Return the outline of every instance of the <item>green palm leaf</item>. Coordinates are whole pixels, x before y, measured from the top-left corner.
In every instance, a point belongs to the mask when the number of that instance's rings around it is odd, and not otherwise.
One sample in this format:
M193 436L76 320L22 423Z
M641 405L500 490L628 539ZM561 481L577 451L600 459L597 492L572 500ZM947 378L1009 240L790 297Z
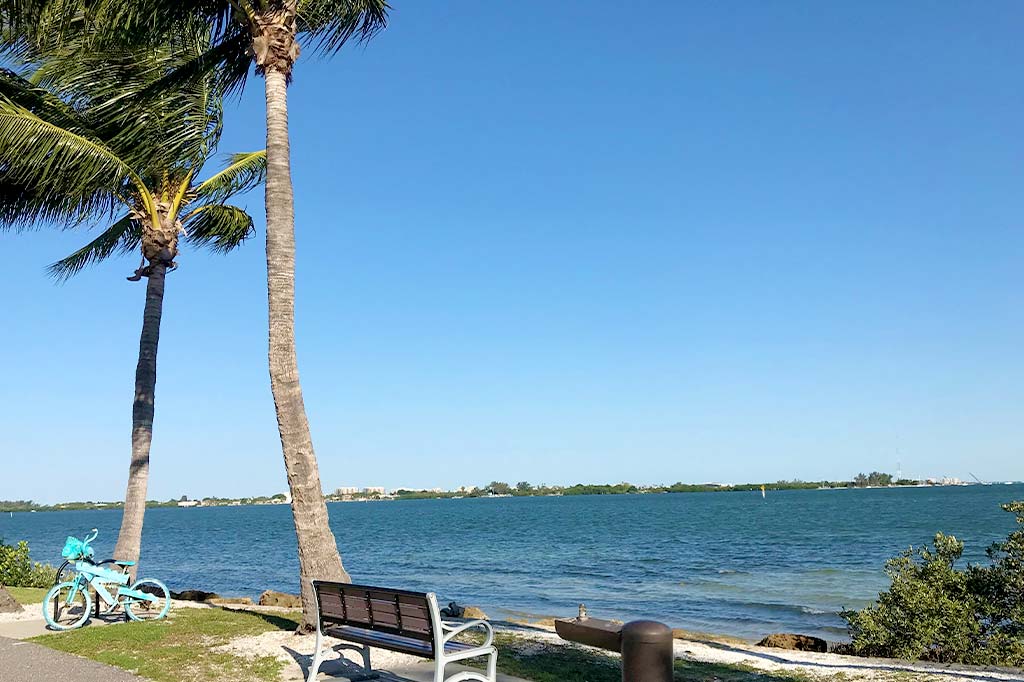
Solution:
M355 38L360 41L367 41L386 27L390 6L385 0L357 0L346 2L338 2L334 0L299 0L297 8L300 34L304 36L306 43L313 46L316 50L331 53L340 50L350 39Z
M0 16L5 26L24 43L47 46L51 49L70 32L79 31L83 18L83 5L87 7L87 33L90 49L107 52L113 47L136 46L163 47L168 41L203 32L209 37L209 47L198 60L182 66L183 72L169 77L168 83L203 72L214 74L220 92L238 91L243 84L252 65L252 41L258 30L253 18L288 3L277 0L131 0L0 0ZM299 40L310 50L325 53L335 53L351 40L367 41L386 26L390 5L386 0L297 0L295 4Z
M218 252L227 252L238 246L246 239L255 234L253 219L242 209L232 205L216 204L207 204L195 210L185 220L185 227L188 234L187 241L191 244L205 247Z
M120 202L119 198L132 187L140 189L144 186L142 180L128 165L101 142L44 120L29 110L0 96L0 182L12 189L3 193L3 198L16 203L0 209L0 217L6 227L22 222L45 219L69 225L79 222L87 215L110 215Z
M91 51L87 37L75 36L66 43L47 51L31 76L32 82L87 116L90 126L109 147L134 168L164 168L174 165L200 166L214 149L220 137L222 121L221 99L216 90L216 79L207 74L171 85L164 80L203 53L208 45L208 37L172 42L157 49L113 49L101 52Z
M161 77L139 93L139 97L146 100L167 91L189 87L198 82L208 82L214 91L224 96L241 94L252 66L252 58L246 53L252 41L251 35L246 31L239 30L221 40L211 47L208 46Z
M0 68L0 97L20 106L46 120L70 131L94 138L96 134L87 121L69 104L44 88L40 87L12 70Z
M259 186L264 182L266 171L266 154L265 149L257 152L241 153L235 154L230 157L230 164L224 169L200 184L195 191L198 198L211 203L221 203L237 193L244 192Z
M105 230L95 239L73 253L49 266L48 272L58 280L65 280L76 274L89 265L106 259L115 253L127 254L138 248L141 238L141 230L138 223L125 215Z

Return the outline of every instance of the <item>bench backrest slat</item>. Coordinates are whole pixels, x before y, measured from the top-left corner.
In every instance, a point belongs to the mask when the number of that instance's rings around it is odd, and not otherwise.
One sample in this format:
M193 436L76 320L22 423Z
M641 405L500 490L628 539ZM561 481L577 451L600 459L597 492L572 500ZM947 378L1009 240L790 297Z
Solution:
M325 629L334 625L348 625L370 630L393 634L435 644L435 627L431 612L430 594L324 581L313 581L317 599L321 628Z

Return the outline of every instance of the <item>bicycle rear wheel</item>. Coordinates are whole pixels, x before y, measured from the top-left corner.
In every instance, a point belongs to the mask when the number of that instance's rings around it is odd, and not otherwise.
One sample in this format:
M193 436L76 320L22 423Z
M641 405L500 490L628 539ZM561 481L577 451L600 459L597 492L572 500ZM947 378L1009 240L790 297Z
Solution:
M75 581L69 581L53 586L43 600L43 615L49 626L57 630L70 630L81 626L89 619L92 603L87 586L81 585Z
M152 596L153 600L143 600L129 597L124 600L125 611L130 619L137 621L157 620L166 616L169 610L171 601L169 591L163 583L155 579L141 579L131 586L131 590L142 592Z

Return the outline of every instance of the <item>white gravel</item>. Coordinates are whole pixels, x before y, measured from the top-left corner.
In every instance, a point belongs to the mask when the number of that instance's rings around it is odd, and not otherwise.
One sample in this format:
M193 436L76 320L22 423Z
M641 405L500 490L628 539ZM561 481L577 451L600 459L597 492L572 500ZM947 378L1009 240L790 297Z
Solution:
M286 664L280 682L296 682L304 680L313 656L316 636L300 636L288 631L273 631L254 636L241 637L213 650L246 658L257 656L271 656ZM375 671L386 671L405 668L421 663L424 659L380 649L374 649L371 654L371 665ZM359 654L353 651L343 651L346 662L341 662L337 653L326 651L325 660L320 669L326 673L330 673L345 670L355 675L362 672L362 660ZM325 644L336 645L341 641L331 638L325 638Z
M0 623L14 622L34 620L43 620L43 615L41 609L41 604L35 604L27 606L22 606L20 611L8 613L0 613Z
M794 651L745 645L685 640L675 640L676 657L699 662L744 665L768 672L784 671L801 673L816 678L831 678L835 676L850 680L879 681L906 680L944 682L975 682L1020 681L1024 680L1024 671L1007 669L948 665L865 658L835 654Z

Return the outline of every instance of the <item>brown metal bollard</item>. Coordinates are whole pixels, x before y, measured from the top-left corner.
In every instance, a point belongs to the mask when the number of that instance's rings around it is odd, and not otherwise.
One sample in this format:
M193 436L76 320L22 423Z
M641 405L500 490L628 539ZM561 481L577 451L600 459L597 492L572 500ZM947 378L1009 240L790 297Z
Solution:
M640 620L625 624L621 631L622 682L672 682L674 657L672 630L666 625L657 621Z

